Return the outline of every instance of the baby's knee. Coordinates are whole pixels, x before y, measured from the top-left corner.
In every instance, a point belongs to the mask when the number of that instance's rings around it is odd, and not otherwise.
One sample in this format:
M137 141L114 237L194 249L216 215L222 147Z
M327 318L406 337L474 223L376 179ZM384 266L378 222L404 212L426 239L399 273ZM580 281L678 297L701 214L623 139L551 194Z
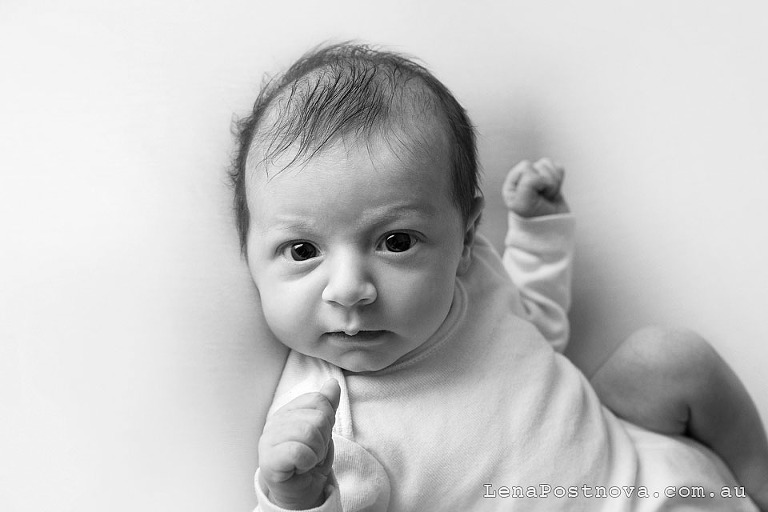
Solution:
M683 389L699 390L710 381L712 375L718 368L722 361L710 343L693 331L684 329L653 326L641 329L631 335L622 345L622 357L630 358L630 363L638 365L642 370L665 380L672 380Z
M652 430L670 434L682 434L687 427L692 406L699 401L702 394L709 394L715 380L711 379L719 365L717 354L708 342L692 331L659 327L647 327L634 333L623 342L593 376L591 381L601 400L618 415Z

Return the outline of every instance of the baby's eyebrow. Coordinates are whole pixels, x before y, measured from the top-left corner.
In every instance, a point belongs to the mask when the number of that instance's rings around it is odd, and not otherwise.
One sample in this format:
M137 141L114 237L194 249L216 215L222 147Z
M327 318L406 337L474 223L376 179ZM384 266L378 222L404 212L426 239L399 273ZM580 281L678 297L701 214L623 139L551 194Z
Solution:
M360 226L367 226L374 229L403 219L408 220L417 217L427 218L432 220L438 216L439 212L430 204L419 204L394 204L379 208L372 209L357 220ZM314 233L319 227L317 221L311 218L284 217L275 219L265 230L266 233L303 233L307 234Z
M286 219L282 220L278 220L267 227L267 231L311 231L315 225L312 222L305 219Z
M431 204L402 204L388 206L384 211L380 213L379 218L386 221L393 220L408 214L423 215L427 216L431 218L436 216L438 212Z

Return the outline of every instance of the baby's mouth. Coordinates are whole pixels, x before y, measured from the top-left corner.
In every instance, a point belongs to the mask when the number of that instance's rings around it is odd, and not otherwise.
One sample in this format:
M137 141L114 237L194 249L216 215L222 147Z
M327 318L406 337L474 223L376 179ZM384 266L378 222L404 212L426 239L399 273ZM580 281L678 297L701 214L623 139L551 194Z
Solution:
M327 335L334 338L345 341L358 341L362 342L367 341L371 341L386 333L386 331L378 330L360 330L353 333L349 333L342 331L328 332Z

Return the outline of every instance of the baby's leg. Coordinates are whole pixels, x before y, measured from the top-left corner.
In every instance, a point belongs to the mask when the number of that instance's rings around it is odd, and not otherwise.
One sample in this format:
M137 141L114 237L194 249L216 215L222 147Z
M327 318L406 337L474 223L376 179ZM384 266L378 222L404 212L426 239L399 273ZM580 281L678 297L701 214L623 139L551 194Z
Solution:
M648 429L667 434L685 434L708 446L724 460L761 510L768 511L768 441L756 407L736 374L704 339L691 332L658 328L648 328L635 333L623 342L591 378L591 382L604 404L619 416Z

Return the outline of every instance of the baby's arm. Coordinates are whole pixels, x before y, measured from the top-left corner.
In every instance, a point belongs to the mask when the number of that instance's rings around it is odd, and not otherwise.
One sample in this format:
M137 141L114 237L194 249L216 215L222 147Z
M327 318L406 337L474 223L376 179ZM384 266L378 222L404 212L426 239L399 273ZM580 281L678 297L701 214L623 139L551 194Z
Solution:
M556 350L562 352L568 340L569 326L567 314L570 303L571 269L573 253L573 243L574 222L561 192L564 175L563 168L548 159L542 159L534 163L524 161L518 164L509 172L502 189L503 198L509 211L508 218L509 225L506 237L503 258L505 269L518 289L528 318Z
M332 503L331 496L338 498L338 489L334 485L335 479L332 472L332 465L334 457L332 431L341 391L337 381L329 380L319 392L303 394L276 411L267 421L259 443L259 468L257 472L257 494L259 498L259 511L276 510L341 510L341 506L337 499Z

